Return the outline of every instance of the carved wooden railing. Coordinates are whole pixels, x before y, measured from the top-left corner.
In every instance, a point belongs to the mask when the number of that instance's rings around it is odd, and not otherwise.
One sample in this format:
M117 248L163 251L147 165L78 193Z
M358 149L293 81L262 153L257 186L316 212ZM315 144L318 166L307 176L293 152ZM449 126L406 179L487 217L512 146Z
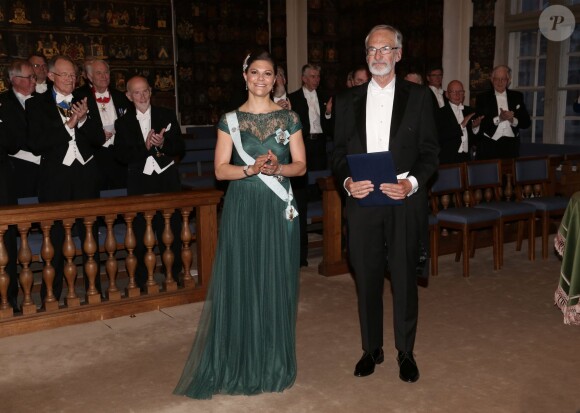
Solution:
M186 303L203 300L206 294L217 243L217 207L223 193L216 190L203 190L164 194L42 204L0 208L0 337L60 326L126 315ZM175 280L176 274L169 274L160 287L153 277L157 259L154 253L155 239L152 227L152 218L158 210L163 214L165 225L161 243L169 247L174 237L180 237L182 242L183 282L179 288ZM16 226L21 238L18 256L20 266L19 279L23 295L22 313L16 316L6 300L9 277L5 269L8 262L8 257L3 235L11 224ZM60 306L52 292L52 284L55 274L51 262L56 247L50 240L50 229L57 220L62 220L65 233L65 240L62 247L65 262L64 275L68 288L64 306ZM42 263L42 278L48 287L47 296L39 311L32 297L33 283L33 255L28 242L29 232L33 226L39 226L43 235L41 251ZM145 261L148 272L148 279L145 294L138 288L134 278L137 261L133 253L136 241L133 231L133 220L138 213L143 213L146 223L144 243L147 249ZM75 289L77 269L74 259L78 252L75 247L71 229L76 219L81 219L87 230L82 248L88 258L83 267L90 283L83 304ZM105 264L109 285L105 292L107 299L103 301L95 286L97 267L95 261L99 247L90 230L97 217L103 217L106 228L104 247L107 256ZM121 251L126 251L125 266L129 281L123 295L117 285L118 259L115 254ZM177 209L182 214L182 228L180 234L172 234L169 223L171 214ZM119 216L125 224L126 230L122 246L115 238L113 226ZM192 242L195 238L198 278L197 283L190 274L193 257ZM170 268L174 258L171 249L167 248L161 258L166 268ZM195 235L191 231L189 222L195 219ZM195 218L192 213L195 208Z

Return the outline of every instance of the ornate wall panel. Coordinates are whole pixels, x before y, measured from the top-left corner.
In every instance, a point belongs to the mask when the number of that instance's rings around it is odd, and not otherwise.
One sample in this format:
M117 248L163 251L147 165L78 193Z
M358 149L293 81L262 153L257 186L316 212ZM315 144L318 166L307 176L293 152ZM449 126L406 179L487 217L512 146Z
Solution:
M26 58L34 53L42 53L48 59L57 54L67 54L80 64L84 58L92 56L108 60L111 67L111 81L119 90L124 90L126 80L134 74L142 74L148 78L155 91L155 98L173 107L175 84L172 27L171 0L111 1L64 0L0 0L0 65L5 66L14 57ZM4 89L8 84L5 78L6 74L2 71L1 85Z
M283 21L280 13L285 10L285 0L179 0L175 0L177 58L178 104L182 124L216 124L221 114L238 106L245 100L246 96L242 74L242 62L250 50L259 49L270 50L269 2L273 13L277 14L276 33L277 39L275 53L285 58L285 18ZM284 48L280 48L282 37L284 41Z

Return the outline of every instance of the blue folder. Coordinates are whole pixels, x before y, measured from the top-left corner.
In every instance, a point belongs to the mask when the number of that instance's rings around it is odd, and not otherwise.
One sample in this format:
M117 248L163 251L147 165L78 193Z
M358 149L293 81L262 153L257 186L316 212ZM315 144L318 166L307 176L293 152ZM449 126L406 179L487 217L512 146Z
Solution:
M351 176L354 181L369 180L374 184L374 191L369 193L365 198L357 199L357 203L361 206L372 206L401 205L403 200L396 200L389 197L382 193L379 188L381 183L398 183L396 171L391 152L386 151L382 152L355 154L351 154L347 155L347 161L351 172Z

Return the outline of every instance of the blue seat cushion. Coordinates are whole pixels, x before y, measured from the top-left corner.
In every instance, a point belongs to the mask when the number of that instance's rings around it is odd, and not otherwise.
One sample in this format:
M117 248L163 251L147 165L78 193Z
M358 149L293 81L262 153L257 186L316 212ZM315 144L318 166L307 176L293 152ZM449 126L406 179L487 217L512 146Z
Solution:
M474 207L477 208L491 209L499 212L500 216L504 217L512 215L516 215L530 213L534 213L536 209L533 205L527 203L515 202L507 202L496 201L492 202L488 202L480 203Z
M497 220L500 216L499 212L491 209L462 207L460 208L453 208L446 210L442 210L437 213L437 217L440 223L449 222L459 224L475 224L483 222Z
M538 197L536 198L526 198L520 202L530 204L535 207L537 211L546 211L565 210L569 202L569 197Z

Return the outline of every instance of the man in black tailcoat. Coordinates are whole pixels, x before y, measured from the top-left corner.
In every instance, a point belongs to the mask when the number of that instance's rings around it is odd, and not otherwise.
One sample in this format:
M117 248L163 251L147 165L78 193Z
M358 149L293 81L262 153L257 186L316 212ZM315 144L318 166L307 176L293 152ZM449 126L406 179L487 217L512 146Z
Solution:
M393 314L395 345L398 352L399 376L402 381L415 382L419 377L419 371L413 355L418 315L417 266L420 255L420 242L427 230L428 198L426 184L438 167L438 147L432 95L428 88L395 77L395 65L401 59L403 39L401 33L392 26L380 25L372 28L365 41L367 60L372 79L369 83L347 89L335 98L335 148L331 167L338 183L347 193L346 208L349 259L354 271L357 289L363 356L356 365L354 375L360 377L374 373L375 365L384 362L383 341L383 301L384 281L388 262L393 300ZM347 161L347 154L391 151L399 183L389 184L366 180L354 181ZM373 190L400 201L403 205L373 206L359 206L358 200L366 197Z

